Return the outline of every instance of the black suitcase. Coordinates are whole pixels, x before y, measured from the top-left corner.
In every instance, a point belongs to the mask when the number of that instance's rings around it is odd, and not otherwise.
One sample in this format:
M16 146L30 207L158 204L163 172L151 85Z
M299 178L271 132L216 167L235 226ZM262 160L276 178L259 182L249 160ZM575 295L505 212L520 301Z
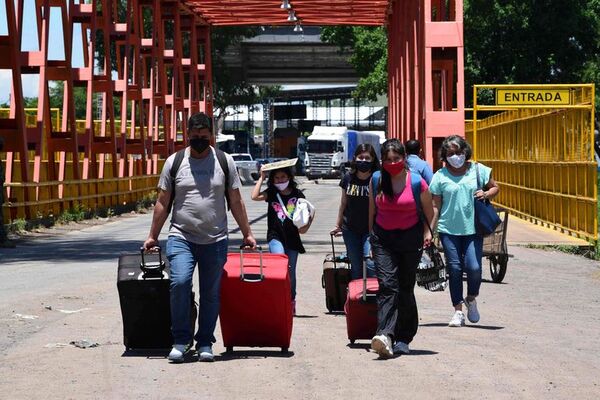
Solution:
M326 306L329 312L337 312L344 311L344 306L346 299L347 289L351 276L351 269L349 260L346 254L336 255L334 244L334 235L331 235L332 253L327 255L323 263L322 286L325 290Z
M174 341L171 334L170 301L169 288L170 284L168 259L163 258L160 250L156 253L147 253L127 254L119 256L117 285L120 302L123 324L124 345L127 350L140 349L170 349ZM193 332L197 315L197 310L194 301L194 292L191 296L191 328Z

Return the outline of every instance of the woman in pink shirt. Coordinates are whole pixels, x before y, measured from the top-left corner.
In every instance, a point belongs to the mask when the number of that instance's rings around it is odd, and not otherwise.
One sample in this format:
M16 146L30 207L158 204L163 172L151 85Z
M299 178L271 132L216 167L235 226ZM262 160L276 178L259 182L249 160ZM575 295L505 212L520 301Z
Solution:
M410 172L405 163L405 147L398 139L391 139L382 144L382 169L380 177L375 173L371 181L369 213L370 240L379 286L377 297L378 313L378 323L376 335L372 339L371 348L378 353L381 358L389 358L395 354L409 354L409 344L417 332L418 324L418 314L414 291L416 272L421 256L423 247L431 244L432 236L429 227L433 218L432 199L425 180L414 172Z

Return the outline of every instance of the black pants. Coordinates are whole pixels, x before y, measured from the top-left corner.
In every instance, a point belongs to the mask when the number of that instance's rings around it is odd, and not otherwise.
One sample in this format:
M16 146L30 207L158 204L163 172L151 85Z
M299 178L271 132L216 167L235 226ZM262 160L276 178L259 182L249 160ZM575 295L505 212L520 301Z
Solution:
M409 344L416 334L418 327L418 313L414 290L416 275L416 270L422 254L423 234L422 224L420 223L406 230L397 230L387 231L376 225L370 240L379 287L377 296L378 314L378 321L377 334L391 335L394 342L399 341Z

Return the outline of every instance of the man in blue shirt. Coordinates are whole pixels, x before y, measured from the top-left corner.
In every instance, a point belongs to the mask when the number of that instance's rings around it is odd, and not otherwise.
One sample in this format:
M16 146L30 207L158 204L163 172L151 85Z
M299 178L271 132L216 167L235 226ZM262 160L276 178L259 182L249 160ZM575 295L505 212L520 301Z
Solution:
M406 161L409 167L410 171L414 171L419 173L423 178L429 186L429 184L433 176L433 173L431 168L427 162L421 159L419 155L421 150L420 142L416 140L408 140L405 145L407 156Z

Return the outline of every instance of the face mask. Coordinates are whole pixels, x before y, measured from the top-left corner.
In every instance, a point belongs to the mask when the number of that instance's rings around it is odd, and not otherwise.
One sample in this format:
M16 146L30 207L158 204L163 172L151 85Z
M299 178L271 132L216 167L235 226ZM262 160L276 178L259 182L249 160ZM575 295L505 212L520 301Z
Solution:
M454 154L446 159L449 164L456 169L460 168L464 165L465 161L465 155L463 154Z
M383 168L392 176L398 175L400 173L405 169L405 164L404 160L401 161L393 163L383 163Z
M369 172L371 169L372 165L372 161L357 161L355 162L357 170L361 172Z
M195 150L196 152L201 153L203 152L209 147L210 143L208 139L204 138L195 138L197 137L190 139L189 141L191 148Z
M281 183L276 183L274 184L276 188L280 191L283 191L288 187L289 183L289 179L288 181Z

